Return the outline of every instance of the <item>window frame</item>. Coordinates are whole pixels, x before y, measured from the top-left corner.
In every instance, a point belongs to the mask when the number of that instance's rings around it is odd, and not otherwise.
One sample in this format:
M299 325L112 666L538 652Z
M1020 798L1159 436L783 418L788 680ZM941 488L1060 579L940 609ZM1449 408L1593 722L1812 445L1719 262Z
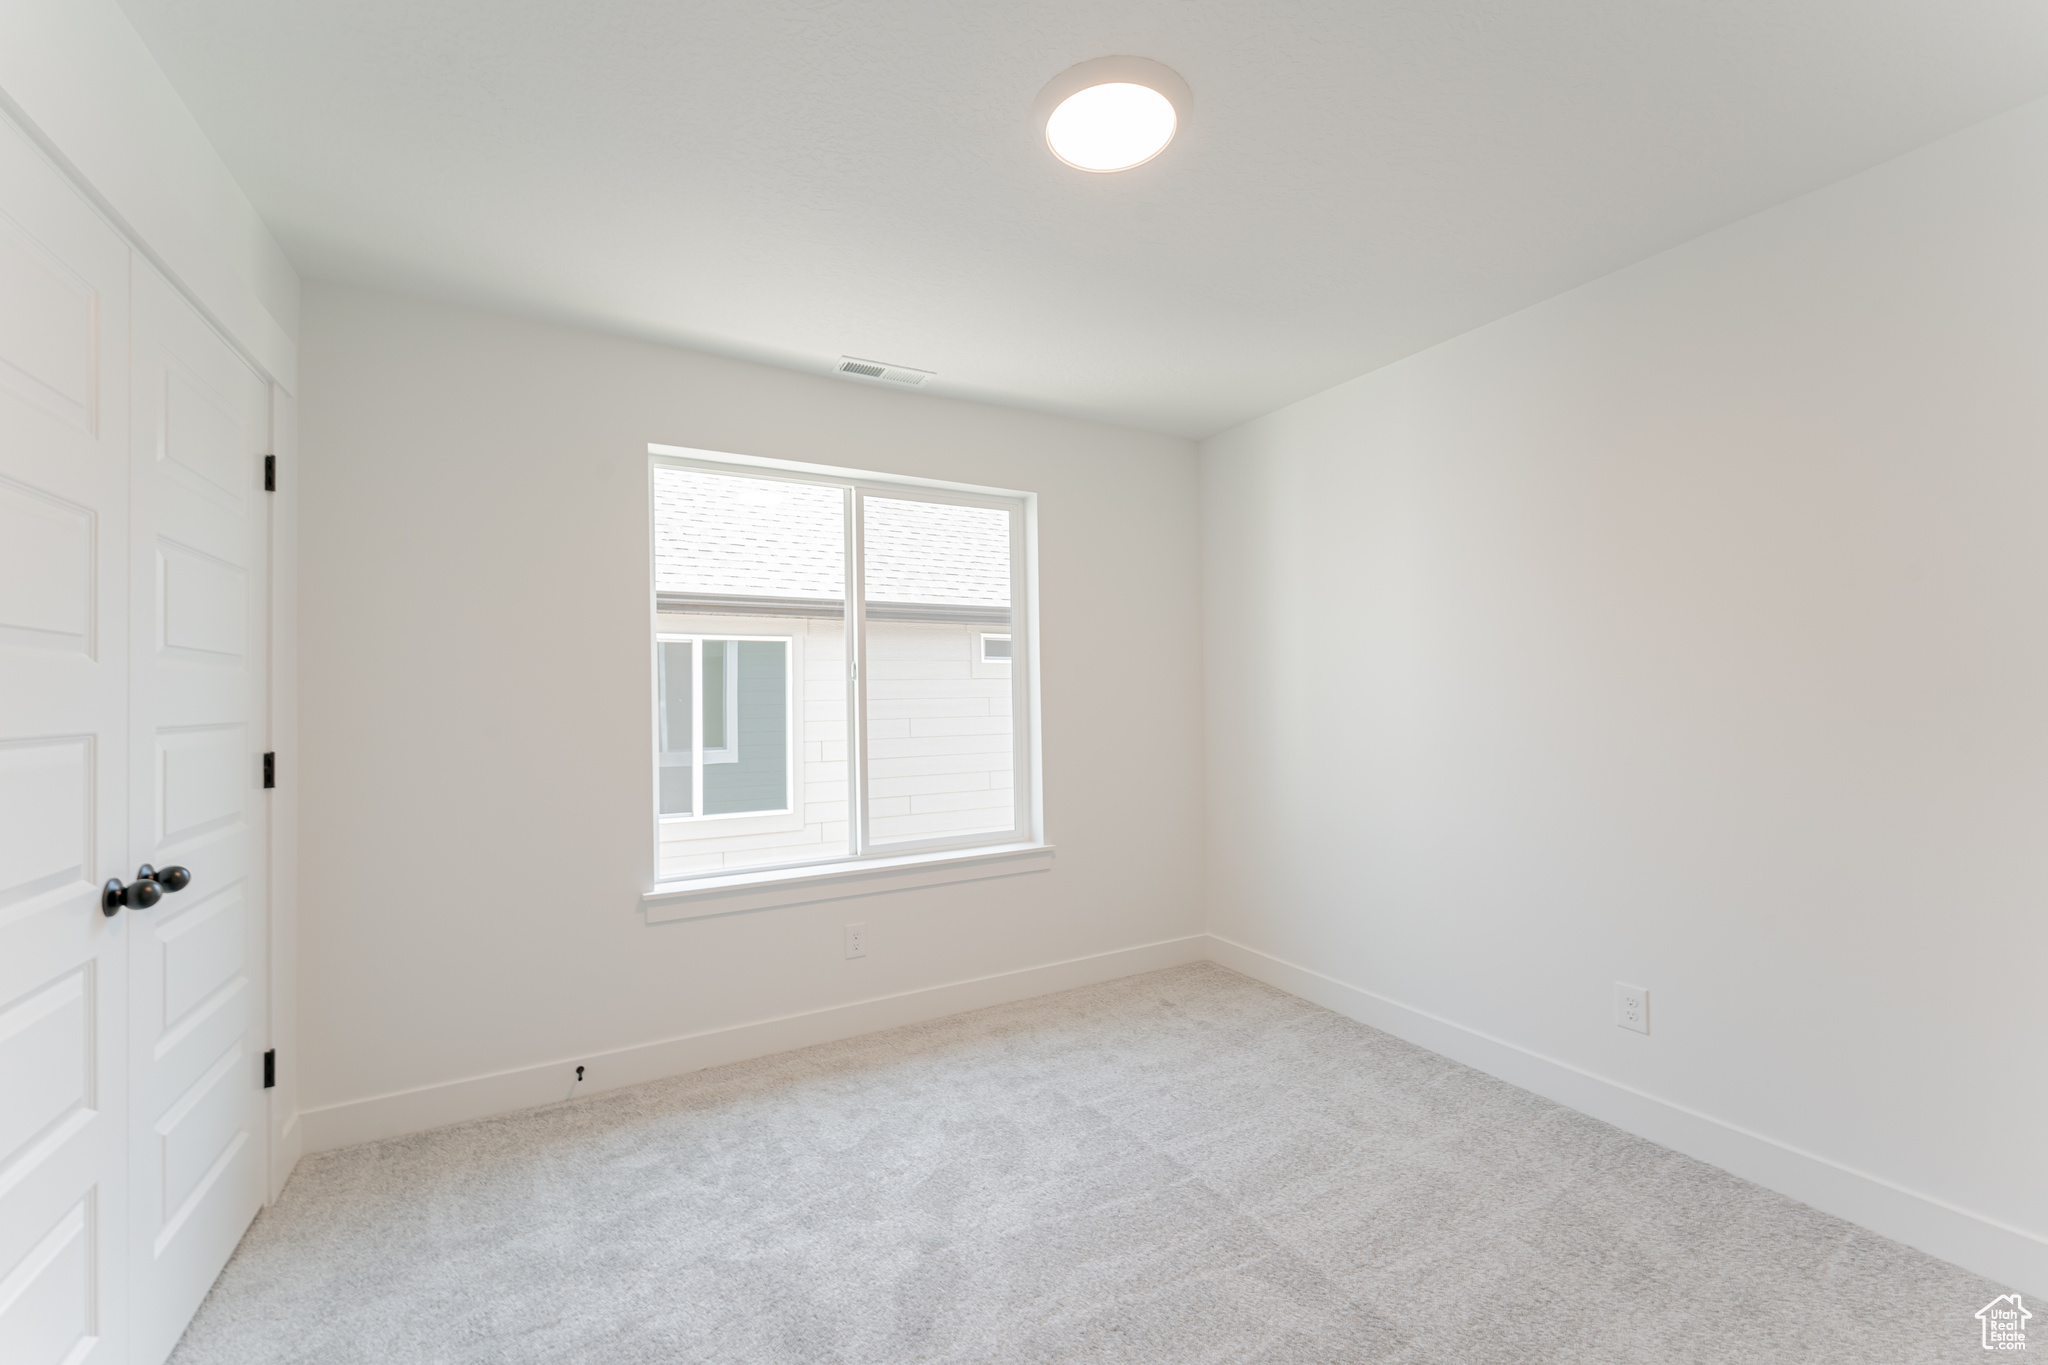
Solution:
M715 749L706 744L702 748L705 765L739 762L737 736L738 724L738 650L722 653L721 666L721 698L720 729L728 743ZM787 637L769 636L701 635L697 637L700 651L702 643L714 640L736 644L744 640L781 640ZM700 664L695 680L700 686L703 673ZM788 642L793 653L794 641L790 638ZM791 703L786 702L785 713L789 712Z
M1051 853L1043 838L1039 767L1035 581L1036 497L1032 493L654 444L649 445L649 642L663 635L742 638L662 629L656 582L655 478L661 468L689 469L715 475L783 481L838 488L842 493L845 557L843 640L848 665L846 678L848 843L832 856L663 876L657 772L650 901L672 899L697 887L713 895L739 882L755 888L784 874L793 881L818 882L842 865L854 876L874 867L959 858L962 864L987 862L990 854L1022 849ZM863 535L868 497L991 508L1009 513L1012 658L1003 670L1010 682L1013 801L1008 829L875 843L870 830L867 627ZM790 745L792 809L801 813L797 764L800 735ZM659 764L659 695L654 697L653 758ZM969 659L979 677L981 643L977 634ZM792 643L791 687L799 687ZM675 821L733 817L669 817ZM1028 871L1046 865L1032 860Z

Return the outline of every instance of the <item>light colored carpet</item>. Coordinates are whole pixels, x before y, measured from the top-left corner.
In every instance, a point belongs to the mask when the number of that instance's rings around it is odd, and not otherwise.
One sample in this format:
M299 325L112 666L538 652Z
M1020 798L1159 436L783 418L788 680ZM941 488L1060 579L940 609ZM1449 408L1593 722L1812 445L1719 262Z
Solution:
M1999 1291L1991 1283L1217 966L1199 964L306 1159L276 1206L258 1219L187 1333L173 1365L375 1362L833 1362L1409 1362L1927 1362L1981 1358L1973 1313Z

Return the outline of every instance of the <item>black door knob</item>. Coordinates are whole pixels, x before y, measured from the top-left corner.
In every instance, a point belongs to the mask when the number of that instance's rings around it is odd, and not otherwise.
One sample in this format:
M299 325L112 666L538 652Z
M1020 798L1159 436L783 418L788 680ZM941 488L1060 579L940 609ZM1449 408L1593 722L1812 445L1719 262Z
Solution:
M154 880L143 878L125 886L119 878L108 880L103 889L102 902L103 913L110 918L123 907L145 909L157 903L163 894L163 888Z
M166 893L176 893L189 885L192 879L189 870L181 866L171 866L159 870L146 863L137 871L137 881L152 880Z

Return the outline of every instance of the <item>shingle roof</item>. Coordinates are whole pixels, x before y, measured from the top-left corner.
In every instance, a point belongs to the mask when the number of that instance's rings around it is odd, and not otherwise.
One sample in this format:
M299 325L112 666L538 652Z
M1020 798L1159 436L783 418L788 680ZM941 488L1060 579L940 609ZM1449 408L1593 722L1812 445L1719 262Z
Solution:
M844 595L843 493L837 488L660 467L654 479L656 584L658 592L734 596L838 599ZM870 497L866 504L867 597L870 601L1006 608L1010 602L1009 514L999 509Z

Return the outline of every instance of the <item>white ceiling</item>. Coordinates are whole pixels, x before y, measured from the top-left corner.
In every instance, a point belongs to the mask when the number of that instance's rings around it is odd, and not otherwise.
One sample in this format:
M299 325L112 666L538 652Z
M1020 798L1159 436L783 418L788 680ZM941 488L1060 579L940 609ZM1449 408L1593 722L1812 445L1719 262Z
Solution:
M305 275L429 293L821 372L844 353L938 371L930 391L1049 409L1199 437L1225 428L2048 92L2048 5L2039 0L1312 0L1059 0L997 5L948 0L348 0L124 0L125 8ZM1194 104L1174 146L1137 171L1099 177L1066 168L1046 152L1027 116L1042 84L1072 63L1109 53L1151 56L1187 78Z

